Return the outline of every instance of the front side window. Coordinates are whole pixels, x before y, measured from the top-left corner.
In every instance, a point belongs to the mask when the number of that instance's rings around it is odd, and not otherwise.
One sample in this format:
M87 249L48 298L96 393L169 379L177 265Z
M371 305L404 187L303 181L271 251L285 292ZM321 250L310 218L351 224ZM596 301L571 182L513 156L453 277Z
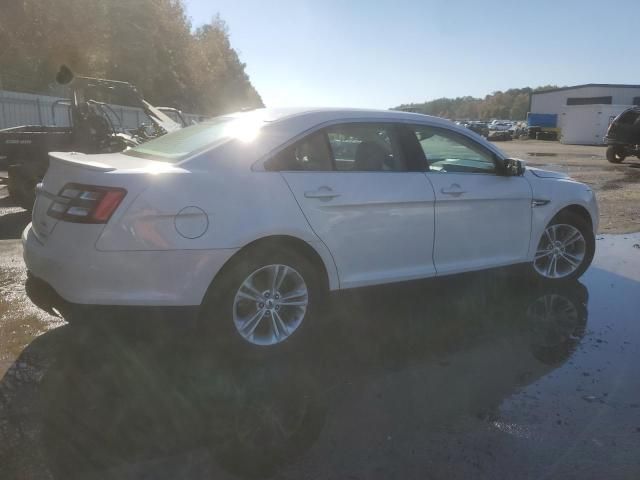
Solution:
M312 134L289 146L265 162L265 169L269 171L327 171L332 170L332 163L331 154L324 133L321 131Z
M423 151L429 166L430 171L445 173L495 173L496 171L493 155L471 139L459 134L444 129L425 126L414 126L412 129Z
M335 162L336 170L341 171L407 171L406 164L393 126L388 124L364 123L349 123L328 127L326 132Z

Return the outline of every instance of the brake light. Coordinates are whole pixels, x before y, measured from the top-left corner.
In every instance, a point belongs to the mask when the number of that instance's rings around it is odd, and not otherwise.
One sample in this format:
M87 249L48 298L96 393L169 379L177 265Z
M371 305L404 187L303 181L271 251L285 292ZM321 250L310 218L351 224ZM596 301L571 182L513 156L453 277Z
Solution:
M106 223L117 208L126 195L126 190L121 188L84 185L70 183L65 185L58 194L58 198L52 203L47 213L51 217L61 220L79 223L91 223L95 224Z

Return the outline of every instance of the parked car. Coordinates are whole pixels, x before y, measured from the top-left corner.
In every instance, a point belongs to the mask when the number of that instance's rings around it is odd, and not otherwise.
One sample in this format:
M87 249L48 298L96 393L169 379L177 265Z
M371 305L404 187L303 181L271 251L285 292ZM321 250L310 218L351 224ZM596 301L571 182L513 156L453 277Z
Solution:
M489 131L488 126L486 122L482 122L472 121L474 122L470 122L466 125L464 126L470 130L484 137L486 137L489 135Z
M392 111L316 109L261 109L218 117L147 142L123 152L107 154L51 153L49 170L38 188L32 223L23 232L24 258L30 274L50 284L66 301L83 304L167 306L199 306L202 320L218 336L226 335L244 346L273 346L308 331L327 291L410 280L523 263L534 278L555 282L578 278L592 262L599 213L593 190L558 173L523 167L523 161L507 158L497 147L449 121L418 114Z
M508 130L493 130L488 133L487 138L488 140L493 141L509 141L513 139L512 137L512 133Z
M493 120L493 121L489 123L488 127L490 131L506 131L510 130L513 126L513 123L509 121L501 120Z
M605 139L607 146L606 157L609 162L614 163L621 163L627 156L636 156L640 159L640 107L633 107L619 114L613 121L609 127Z

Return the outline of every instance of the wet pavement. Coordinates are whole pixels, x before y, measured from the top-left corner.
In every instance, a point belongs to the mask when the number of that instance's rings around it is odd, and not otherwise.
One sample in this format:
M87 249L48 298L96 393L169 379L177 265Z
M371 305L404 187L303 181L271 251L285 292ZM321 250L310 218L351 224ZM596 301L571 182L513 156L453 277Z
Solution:
M506 271L350 291L333 297L329 308L314 320L317 326L313 340L281 354L247 357L198 335L193 324L174 311L165 318L129 309L114 311L83 310L70 324L55 316L55 296L30 282L28 299L19 243L13 239L0 242L0 479L201 479L208 478L359 479L555 478L640 479L640 234L598 236L596 261L580 281L560 287L527 285ZM34 306L33 301L53 314Z

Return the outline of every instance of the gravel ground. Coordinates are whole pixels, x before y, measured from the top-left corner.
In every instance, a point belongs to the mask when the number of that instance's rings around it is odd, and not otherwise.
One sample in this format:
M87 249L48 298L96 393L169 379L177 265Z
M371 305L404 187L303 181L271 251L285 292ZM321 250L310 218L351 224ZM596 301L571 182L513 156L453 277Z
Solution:
M563 171L578 180L592 186L598 198L600 209L600 233L626 233L640 231L640 160L633 158L626 159L622 164L616 165L610 164L605 157L605 146L585 146L563 145L558 142L551 142L528 140L514 140L495 144L510 156L523 159L529 165L542 168Z

